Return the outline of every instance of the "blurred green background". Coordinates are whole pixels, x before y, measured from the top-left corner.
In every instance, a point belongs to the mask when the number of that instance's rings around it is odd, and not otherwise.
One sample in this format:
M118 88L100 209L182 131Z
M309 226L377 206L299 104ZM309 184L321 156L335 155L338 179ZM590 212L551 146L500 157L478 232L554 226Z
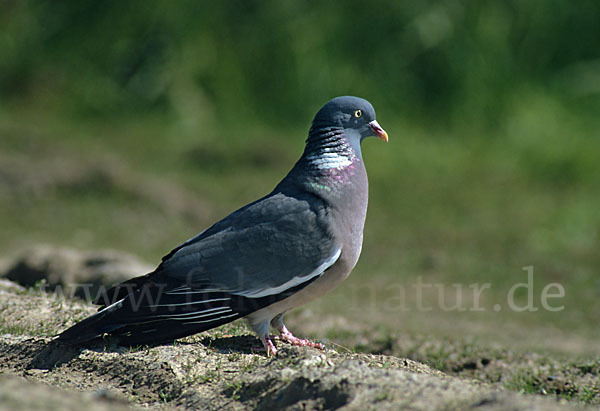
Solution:
M290 323L318 336L351 333L361 321L382 332L454 335L572 353L598 353L600 306L600 209L600 1L529 1L177 1L0 1L0 245L3 255L43 241L85 249L114 248L135 253L152 262L229 212L270 191L300 155L312 116L329 98L350 93L372 101L391 142L366 141L363 150L370 178L370 204L362 258L352 276L331 296L293 314ZM517 312L506 309L509 287L527 279L524 266L534 266L533 297L538 311ZM441 310L439 289L447 306L458 300L468 308L474 305L468 284L491 284L480 298L484 311ZM539 305L543 286L555 282L564 286L565 296L550 303L565 310L550 313ZM431 311L418 310L414 287L418 277L425 284L441 284L423 291L424 306L433 306ZM330 329L306 326L304 319L315 313L330 318ZM514 296L519 306L527 304L528 293L521 287ZM463 295L458 297L452 284L463 284ZM406 312L398 309L398 298L402 298Z

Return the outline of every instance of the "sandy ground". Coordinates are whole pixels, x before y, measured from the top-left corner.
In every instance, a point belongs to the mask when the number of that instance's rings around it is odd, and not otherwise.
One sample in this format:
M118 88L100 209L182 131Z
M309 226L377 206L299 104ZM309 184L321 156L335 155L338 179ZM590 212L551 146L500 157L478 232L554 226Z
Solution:
M580 409L580 405L563 399L521 394L474 379L449 375L419 362L390 355L361 354L337 351L331 348L326 351L295 347L279 342L280 354L274 359L253 351L258 341L241 326L236 324L180 340L173 344L154 347L120 347L100 343L87 347L65 347L56 345L50 336L92 312L94 308L82 302L58 302L43 293L34 292L4 279L0 284L0 305L2 332L0 339L0 409L83 409L96 410L141 407L168 409L401 409Z

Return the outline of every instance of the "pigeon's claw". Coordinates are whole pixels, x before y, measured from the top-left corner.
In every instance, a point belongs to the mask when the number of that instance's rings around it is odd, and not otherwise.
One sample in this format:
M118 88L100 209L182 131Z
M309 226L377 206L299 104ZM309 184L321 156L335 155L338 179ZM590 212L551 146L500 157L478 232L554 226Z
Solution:
M252 349L255 351L264 351L269 358L272 354L272 356L276 356L278 351L275 346L270 336L266 335L267 336L261 337L261 341L263 345L263 347Z
M283 325L279 330L280 332L279 338L283 341L285 341L293 345L298 346L305 346L314 348L322 350L325 350L325 346L321 343L313 342L307 339L303 339L296 337Z

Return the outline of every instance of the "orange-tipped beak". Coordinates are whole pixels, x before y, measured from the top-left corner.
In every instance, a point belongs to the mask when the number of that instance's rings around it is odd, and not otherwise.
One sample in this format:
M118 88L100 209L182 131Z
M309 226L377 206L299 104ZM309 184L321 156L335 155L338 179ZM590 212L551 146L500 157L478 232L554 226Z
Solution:
M388 141L388 135L386 131L380 126L376 120L373 120L373 121L369 123L369 125L376 136L387 143Z

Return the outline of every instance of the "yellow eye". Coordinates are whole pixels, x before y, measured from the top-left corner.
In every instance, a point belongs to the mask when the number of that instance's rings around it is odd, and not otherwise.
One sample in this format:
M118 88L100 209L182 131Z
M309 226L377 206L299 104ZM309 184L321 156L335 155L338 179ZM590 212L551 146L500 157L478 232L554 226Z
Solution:
M354 117L359 118L361 117L363 113L362 114L362 110L359 109L354 111Z

